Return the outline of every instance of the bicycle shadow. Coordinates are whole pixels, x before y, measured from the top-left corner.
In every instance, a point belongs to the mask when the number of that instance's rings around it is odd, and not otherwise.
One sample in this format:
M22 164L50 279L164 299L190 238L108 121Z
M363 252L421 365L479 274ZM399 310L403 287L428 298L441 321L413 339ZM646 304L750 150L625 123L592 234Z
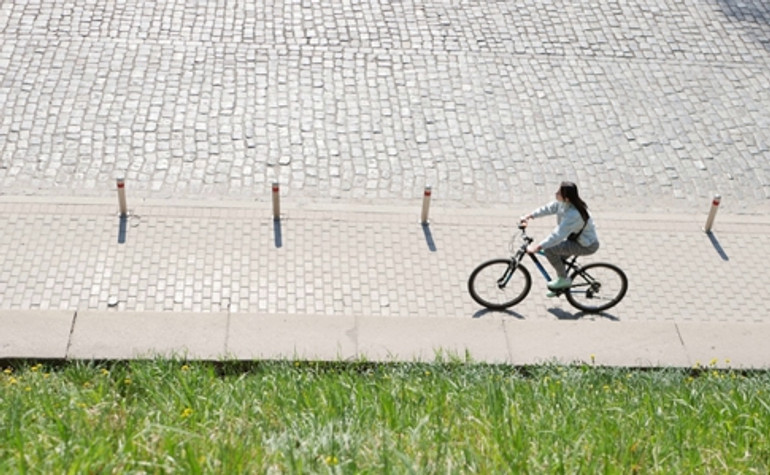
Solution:
M476 319L481 318L488 314L492 313L497 314L503 314L522 320L526 318L518 313L511 310L494 310L483 308L473 314L472 318Z
M598 316L607 319L611 321L619 322L620 318L612 314L605 312L591 313L582 311L574 313L569 312L562 309L553 307L548 309L548 312L555 316L559 320L570 320L574 321L579 320L587 316Z

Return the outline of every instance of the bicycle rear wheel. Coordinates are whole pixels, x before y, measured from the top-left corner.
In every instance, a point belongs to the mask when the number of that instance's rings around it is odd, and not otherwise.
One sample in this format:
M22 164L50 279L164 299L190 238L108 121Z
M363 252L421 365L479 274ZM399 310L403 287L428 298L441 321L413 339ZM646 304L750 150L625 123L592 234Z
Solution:
M621 269L614 265L605 263L592 263L582 267L571 275L572 285L567 291L565 295L570 304L583 311L593 313L604 311L614 306L620 302L626 293L628 285L627 277Z
M527 269L520 265L514 267L511 259L498 258L482 263L471 273L468 283L468 287L471 297L479 304L490 309L499 310L507 308L516 304L525 298L531 287L531 277Z

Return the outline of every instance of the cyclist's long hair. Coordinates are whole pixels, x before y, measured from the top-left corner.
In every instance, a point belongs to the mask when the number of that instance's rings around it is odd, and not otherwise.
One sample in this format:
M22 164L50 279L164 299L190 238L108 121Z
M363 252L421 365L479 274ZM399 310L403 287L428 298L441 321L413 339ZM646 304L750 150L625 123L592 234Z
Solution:
M562 197L567 199L579 212L583 220L587 222L590 216L587 210L588 207L584 201L579 196L577 185L575 183L567 181L563 181L560 186L560 193Z

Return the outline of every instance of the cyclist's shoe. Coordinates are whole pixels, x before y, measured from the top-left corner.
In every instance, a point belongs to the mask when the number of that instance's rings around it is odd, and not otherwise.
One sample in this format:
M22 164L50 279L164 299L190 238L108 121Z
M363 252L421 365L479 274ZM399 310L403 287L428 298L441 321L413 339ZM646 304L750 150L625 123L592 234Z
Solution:
M559 277L559 278L553 280L548 282L547 286L549 290L562 290L568 288L572 285L572 281L568 278Z
M549 291L546 295L546 297L551 298L558 297L560 294L553 291Z

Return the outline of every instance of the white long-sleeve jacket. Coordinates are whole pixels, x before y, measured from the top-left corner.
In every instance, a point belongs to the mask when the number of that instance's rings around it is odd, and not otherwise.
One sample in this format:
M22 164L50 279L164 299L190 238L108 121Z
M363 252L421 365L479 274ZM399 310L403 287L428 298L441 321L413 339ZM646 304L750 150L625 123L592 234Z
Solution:
M557 225L554 229L539 245L544 249L554 246L565 240L572 233L577 233L584 229L576 241L583 246L589 246L598 241L598 238L593 220L590 216L584 228L584 221L579 212L571 203L554 201L532 212L531 215L536 218L542 216L556 214L557 218Z

